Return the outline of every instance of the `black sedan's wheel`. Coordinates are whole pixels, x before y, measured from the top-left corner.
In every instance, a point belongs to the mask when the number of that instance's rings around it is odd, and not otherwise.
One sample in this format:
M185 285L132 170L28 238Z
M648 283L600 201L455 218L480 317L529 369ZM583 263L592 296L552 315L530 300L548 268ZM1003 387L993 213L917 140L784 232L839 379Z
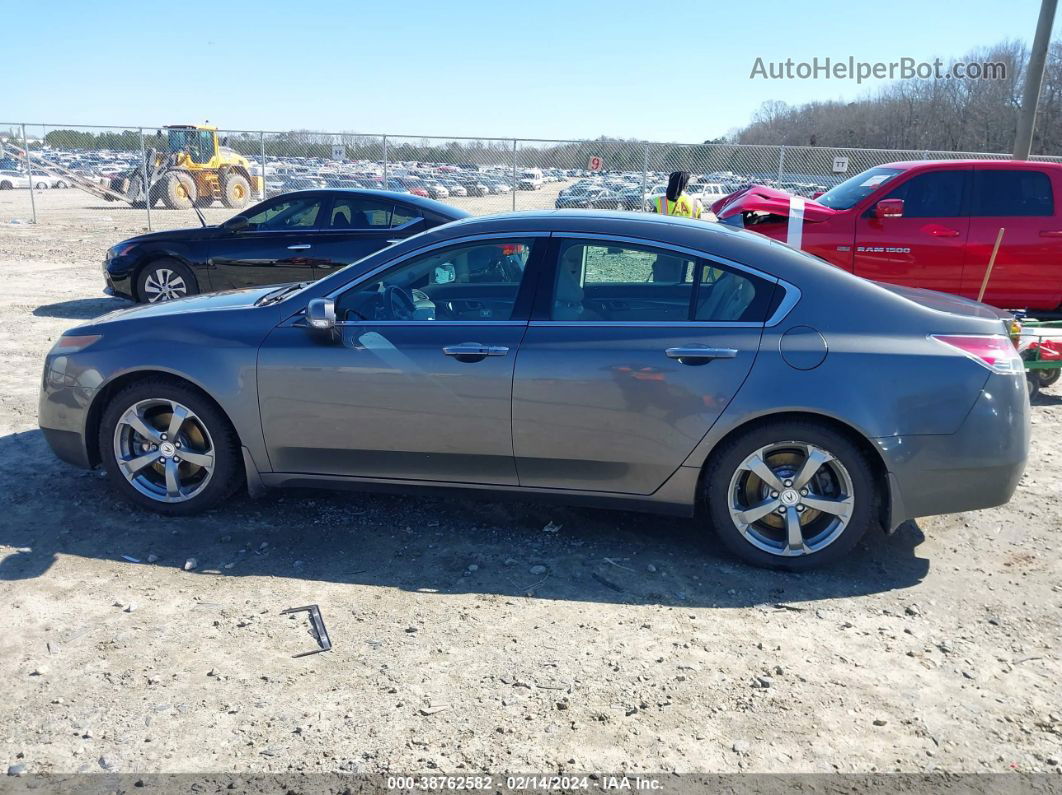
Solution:
M755 428L727 443L713 458L706 475L706 494L709 514L718 537L732 552L753 565L794 570L805 570L837 560L853 548L873 519L877 496L872 467L865 454L845 436L824 425L811 422L777 422Z
M137 296L140 301L151 303L173 300L197 294L199 290L194 276L184 264L174 259L162 259L150 263L142 269L137 280Z
M99 448L104 468L117 491L136 503L170 515L188 515L208 508L227 498L239 487L242 477L239 442L230 423L214 403L192 388L168 379L151 379L136 383L120 391L106 407L99 431Z

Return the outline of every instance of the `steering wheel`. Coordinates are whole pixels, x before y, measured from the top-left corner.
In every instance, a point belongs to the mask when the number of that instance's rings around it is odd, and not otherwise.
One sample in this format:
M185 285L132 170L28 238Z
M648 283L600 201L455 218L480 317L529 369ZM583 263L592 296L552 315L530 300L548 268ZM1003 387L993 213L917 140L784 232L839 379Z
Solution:
M410 292L398 285L389 285L385 290L383 296L383 307L388 320L414 320L416 309L415 302Z

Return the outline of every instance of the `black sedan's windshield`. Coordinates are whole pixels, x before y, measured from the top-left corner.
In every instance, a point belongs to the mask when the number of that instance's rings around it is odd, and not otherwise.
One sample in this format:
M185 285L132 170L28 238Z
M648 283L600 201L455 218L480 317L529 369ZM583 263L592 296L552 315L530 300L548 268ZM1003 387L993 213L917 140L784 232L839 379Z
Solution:
M882 167L875 167L861 173L835 186L817 199L818 203L836 210L847 210L897 175L902 173L902 169Z

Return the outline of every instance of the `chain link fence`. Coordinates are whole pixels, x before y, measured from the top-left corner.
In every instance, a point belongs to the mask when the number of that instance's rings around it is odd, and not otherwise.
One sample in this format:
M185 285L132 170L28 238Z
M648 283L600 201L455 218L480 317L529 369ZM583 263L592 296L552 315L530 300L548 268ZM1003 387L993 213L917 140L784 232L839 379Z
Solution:
M94 126L0 123L0 221L22 220L43 223L69 214L141 213L148 229L198 225L200 212L210 224L222 221L243 207L288 191L328 187L396 190L433 198L479 214L559 207L643 210L664 190L669 172L682 169L691 172L690 190L706 204L753 182L770 185L808 197L868 168L893 161L962 158L1009 158L1006 154L720 144L693 145L613 140L573 141L442 137L294 131L218 130L216 134L162 127ZM169 172L183 167L174 159L179 151L191 156L194 185L172 179ZM207 167L211 158L220 158L221 169ZM1036 157L1057 162L1062 158Z

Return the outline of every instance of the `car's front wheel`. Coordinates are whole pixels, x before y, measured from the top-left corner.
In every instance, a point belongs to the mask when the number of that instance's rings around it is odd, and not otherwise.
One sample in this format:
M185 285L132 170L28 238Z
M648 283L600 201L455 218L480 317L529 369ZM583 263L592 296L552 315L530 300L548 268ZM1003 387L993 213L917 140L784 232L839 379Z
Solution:
M867 454L843 434L826 425L810 421L780 421L757 426L725 443L714 455L707 470L705 484L708 513L716 533L725 546L749 564L772 568L803 570L833 562L853 549L875 517L878 491L873 468Z
M188 515L210 508L232 495L242 482L240 447L236 434L228 420L215 404L195 389L170 379L152 378L131 385L119 391L105 408L99 431L99 449L103 465L114 488L133 503L170 515Z
M167 258L151 262L142 269L137 279L137 295L139 300L150 303L167 301L194 295L199 292L195 278L188 267L176 260Z

